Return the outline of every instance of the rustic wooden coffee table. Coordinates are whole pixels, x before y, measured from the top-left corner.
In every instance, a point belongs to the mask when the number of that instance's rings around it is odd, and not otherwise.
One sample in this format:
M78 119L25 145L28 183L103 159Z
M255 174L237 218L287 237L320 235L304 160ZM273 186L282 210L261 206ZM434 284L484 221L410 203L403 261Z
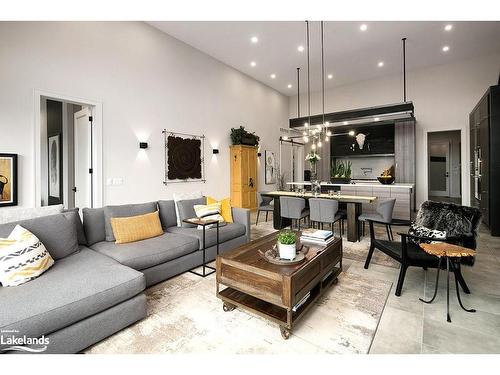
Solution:
M266 318L278 324L283 338L288 339L294 325L309 309L313 304L332 284L337 282L337 278L342 270L342 241L339 237L326 246L304 243L309 249L305 261L299 264L282 266L270 263L259 254L258 250L264 252L270 249L276 242L277 232L244 245L217 257L216 270L216 281L217 295L223 302L224 311L230 311L237 307ZM304 303L303 298L309 293L309 297ZM299 301L303 303L297 308Z

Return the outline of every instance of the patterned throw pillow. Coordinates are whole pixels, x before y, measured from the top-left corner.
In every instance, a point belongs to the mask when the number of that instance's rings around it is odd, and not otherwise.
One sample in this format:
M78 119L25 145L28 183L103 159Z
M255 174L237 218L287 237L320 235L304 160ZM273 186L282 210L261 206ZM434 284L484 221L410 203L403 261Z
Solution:
M430 229L426 227L413 223L409 226L408 234L417 236L428 237L438 239L446 239L446 231L441 231ZM408 238L409 241L416 244L425 243L432 243L436 241L415 239L411 238Z
M194 205L193 208L197 217L201 219L210 220L218 220L220 224L225 223L224 219L221 214L221 202L214 203L205 205ZM214 225L210 225L205 228L210 228ZM198 226L198 229L202 229L202 226Z
M4 287L20 285L34 279L50 268L55 263L45 247L35 235L18 224L7 238L8 239L0 238L0 282Z

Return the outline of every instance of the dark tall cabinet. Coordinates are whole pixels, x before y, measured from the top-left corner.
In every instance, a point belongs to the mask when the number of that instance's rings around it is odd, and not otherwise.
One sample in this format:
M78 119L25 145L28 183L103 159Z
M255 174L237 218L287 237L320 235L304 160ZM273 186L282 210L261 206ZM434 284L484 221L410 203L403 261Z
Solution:
M500 195L498 191L500 184L500 85L490 87L470 114L469 119L470 129L470 168L471 172L470 179L471 205L481 209L483 223L488 226L493 236L500 236Z

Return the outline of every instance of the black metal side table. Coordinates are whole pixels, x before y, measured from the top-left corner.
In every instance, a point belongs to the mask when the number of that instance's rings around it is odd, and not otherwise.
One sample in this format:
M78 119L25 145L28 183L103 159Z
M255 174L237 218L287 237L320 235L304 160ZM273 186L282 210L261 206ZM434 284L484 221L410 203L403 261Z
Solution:
M213 267L206 264L206 227L210 225L216 224L216 251L219 256L219 220L206 220L198 218L193 218L191 219L184 219L183 222L186 223L198 226L202 226L203 235L202 236L202 243L203 261L202 268L203 272L201 273L197 272L193 269L188 271L196 275L204 278L214 273L217 270ZM207 272L206 269L211 270Z
M443 261L446 262L447 280L447 321L451 323L451 318L449 312L449 298L450 270L455 272L455 263L460 261L461 257L469 257L475 255L475 250L466 248L457 245L441 242L428 244L424 243L419 245L423 250L429 254L434 255L439 257L436 279L436 283L433 297L427 301L421 298L419 300L428 304L432 303L436 297L439 283L439 273ZM464 311L472 313L477 311L474 309L469 309L465 308L461 300L458 282L455 275L455 284L458 302L460 306Z

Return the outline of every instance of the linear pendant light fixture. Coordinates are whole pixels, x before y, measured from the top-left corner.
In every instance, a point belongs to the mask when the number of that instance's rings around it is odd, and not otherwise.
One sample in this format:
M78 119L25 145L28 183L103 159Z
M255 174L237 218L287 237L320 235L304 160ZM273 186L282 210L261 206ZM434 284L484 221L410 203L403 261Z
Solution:
M403 80L403 102L406 102L407 100L406 85L406 42L407 38L405 37L403 38L402 39L402 60Z

